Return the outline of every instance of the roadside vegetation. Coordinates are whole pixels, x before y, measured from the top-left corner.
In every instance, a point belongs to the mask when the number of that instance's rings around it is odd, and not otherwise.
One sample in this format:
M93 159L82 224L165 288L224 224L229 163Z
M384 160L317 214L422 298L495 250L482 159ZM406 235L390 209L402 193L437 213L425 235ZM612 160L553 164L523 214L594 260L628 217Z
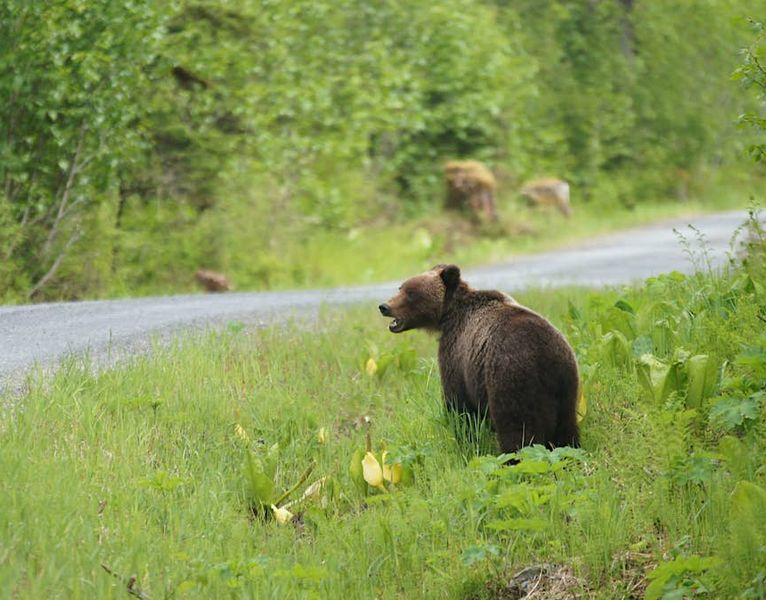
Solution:
M223 271L240 290L346 283L401 276L431 265L435 256L467 265L517 251L561 243L605 229L681 212L738 206L763 180L763 171L744 166L742 149L759 143L752 131L737 132L736 117L754 112L759 104L730 79L750 32L746 17L763 15L766 3L710 0L696 2L519 0L514 2L461 0L386 2L304 0L285 2L209 0L150 1L69 0L53 3L6 0L0 9L0 302L16 302L190 291L198 268ZM444 212L443 163L456 158L483 160L497 177L501 220L497 227L482 230ZM558 176L572 184L573 220L523 210L518 192L525 179Z
M234 321L219 331L182 337L102 370L83 356L64 361L54 375L33 371L21 395L0 397L0 590L10 598L30 598L520 598L532 590L545 598L765 598L766 586L766 234L756 208L732 241L730 265L721 272L710 269L703 235L691 230L683 241L696 274L668 273L627 288L525 291L518 299L553 320L574 346L583 379L582 449L533 447L502 457L486 424L460 419L444 411L433 338L416 333L392 336L373 306L323 312L317 320L250 330ZM114 3L71 0L53 5L10 1L0 6L0 88L9 99L0 112L0 297L11 301L185 289L188 271L200 266L240 269L242 286L266 287L396 277L402 265L430 266L434 254L470 262L512 249L536 248L639 218L671 215L679 205L651 200L688 193L702 208L732 206L761 174L735 157L741 148L763 161L764 27L736 63L735 78L758 93L750 99L726 81L742 24L736 2L663 3L620 2L514 3L389 3L379 10L363 3L241 3L235 11L228 2ZM438 209L439 161L456 155L483 159L510 182L546 169L570 179L584 193L573 222L503 207L500 232L470 228ZM372 260L369 275L338 251ZM729 135L734 105L745 133ZM702 188L678 192L678 178Z
M518 598L534 586L551 599L575 592L592 598L762 598L766 592L766 336L766 237L756 218L740 231L733 264L723 275L707 270L703 243L692 236L686 244L700 271L692 276L670 273L624 289L527 292L519 299L551 318L574 345L584 380L583 448L548 451L536 446L518 453L519 464L505 467L487 427L450 417L443 409L433 338L415 333L394 337L372 307L323 314L314 326L276 326L252 332L233 322L223 331L183 339L95 374L81 358L64 363L54 377L32 376L23 397L5 399L0 440L0 588L14 598L170 597L391 598Z

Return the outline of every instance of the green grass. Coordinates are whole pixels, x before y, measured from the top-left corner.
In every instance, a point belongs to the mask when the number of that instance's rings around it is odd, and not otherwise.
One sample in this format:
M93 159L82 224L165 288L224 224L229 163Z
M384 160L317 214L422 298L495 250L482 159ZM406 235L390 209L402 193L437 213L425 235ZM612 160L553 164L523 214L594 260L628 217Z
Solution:
M494 226L475 226L456 214L434 214L396 224L362 226L346 232L316 229L281 245L278 256L264 267L268 274L268 286L275 288L331 286L368 283L399 279L424 270L440 262L453 262L465 267L501 261L518 254L537 252L589 240L594 236L674 217L691 216L719 210L745 209L747 197L760 185L747 175L730 171L711 171L697 181L687 202L671 198L653 202L643 201L628 209L615 200L616 190L593 190L593 196L588 202L573 196L574 216L568 220L553 210L529 209L513 194L505 193L498 198L499 223ZM229 266L233 278L242 288L261 287L247 273L237 274L240 264L234 263Z
M592 199L586 201L573 192L574 215L570 220L551 210L526 208L512 192L501 193L498 199L499 222L491 226L477 226L462 216L437 212L389 220L375 219L351 229L330 229L296 220L295 215L283 214L269 228L262 219L253 219L259 208L232 204L231 213L206 213L192 230L176 229L174 213L162 213L154 223L133 223L122 260L128 261L115 271L115 277L103 296L129 296L200 291L192 275L199 266L223 271L239 290L306 288L358 284L398 280L442 262L453 262L465 267L507 260L511 256L575 244L613 231L670 218L745 207L743 200L761 186L760 179L732 170L712 171L696 180L686 203L673 198L640 201L630 210L620 203L615 185L592 190Z
M582 425L582 453L528 450L517 467L500 467L493 439L485 427L444 414L435 356L436 340L425 334L390 335L373 306L324 314L314 327L282 326L250 332L233 323L224 331L181 340L97 374L78 361L66 362L53 378L32 377L24 397L7 401L0 428L0 589L11 598L127 598L129 580L150 598L508 598L510 576L528 565L553 564L539 585L551 594L557 585L591 598L615 598L662 594L757 598L766 590L766 420L763 415L766 372L766 342L759 335L766 308L762 262L754 255L747 268L724 276L661 276L638 288L598 292L576 290L529 292L519 299L548 316L566 333L578 354L589 407ZM289 507L297 518L283 526L257 507L245 468L248 452L259 465L275 456L277 493L292 487L311 464L314 470L291 498L298 498L309 483L328 477L319 495ZM415 478L381 492L360 485L348 470L354 454L365 450L367 433L376 452L384 446ZM692 407L691 370L679 349L707 357L727 379ZM669 368L652 372L663 393L656 399L640 384L638 348ZM379 367L373 376L366 370L371 356Z

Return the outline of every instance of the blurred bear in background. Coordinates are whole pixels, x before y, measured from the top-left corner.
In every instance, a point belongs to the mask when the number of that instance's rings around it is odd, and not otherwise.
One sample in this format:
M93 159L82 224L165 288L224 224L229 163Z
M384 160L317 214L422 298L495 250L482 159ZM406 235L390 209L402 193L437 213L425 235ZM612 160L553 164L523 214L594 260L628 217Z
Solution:
M530 206L540 206L553 207L560 211L567 218L571 217L572 211L570 200L570 187L567 182L556 178L542 178L529 181L523 185L520 193L523 198L525 198Z
M495 198L496 180L491 171L480 162L472 160L460 161L456 160L445 163L444 170L447 191L446 208L457 211L464 212L469 209L473 215L479 219L493 221L497 218Z

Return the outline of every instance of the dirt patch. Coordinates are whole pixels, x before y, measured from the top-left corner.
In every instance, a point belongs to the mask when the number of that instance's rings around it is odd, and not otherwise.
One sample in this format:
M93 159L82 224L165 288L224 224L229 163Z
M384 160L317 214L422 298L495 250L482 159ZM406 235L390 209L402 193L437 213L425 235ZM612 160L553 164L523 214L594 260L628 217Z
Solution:
M488 585L488 597L500 600L573 600L587 597L586 588L583 581L574 575L571 567L563 565L543 564L527 567L517 572L506 582L495 580Z
M644 594L648 583L647 575L657 566L654 556L650 553L632 552L626 552L615 557L615 561L620 567L621 573L619 578L621 585L621 592L625 598L632 599L637 599L644 598Z

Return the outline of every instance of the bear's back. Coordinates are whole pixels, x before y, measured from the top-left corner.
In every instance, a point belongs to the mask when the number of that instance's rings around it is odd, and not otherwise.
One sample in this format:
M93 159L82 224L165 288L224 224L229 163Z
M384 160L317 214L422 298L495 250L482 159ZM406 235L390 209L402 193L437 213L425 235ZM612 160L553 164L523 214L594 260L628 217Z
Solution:
M462 325L442 338L442 342L451 348L451 352L461 363L465 370L471 365L478 367L485 363L500 366L505 363L512 365L522 363L522 367L531 371L537 369L539 361L550 360L568 363L573 356L570 347L559 331L546 319L534 311L515 302L506 295L492 302L479 304L471 308L469 314L465 315Z
M444 331L440 342L439 359L445 391L462 396L467 405L483 411L492 396L505 398L535 390L536 401L549 404L556 398L568 404L571 394L576 394L578 379L575 357L564 337L550 322L532 310L519 304L500 292L475 292L479 296L466 304L458 326Z

